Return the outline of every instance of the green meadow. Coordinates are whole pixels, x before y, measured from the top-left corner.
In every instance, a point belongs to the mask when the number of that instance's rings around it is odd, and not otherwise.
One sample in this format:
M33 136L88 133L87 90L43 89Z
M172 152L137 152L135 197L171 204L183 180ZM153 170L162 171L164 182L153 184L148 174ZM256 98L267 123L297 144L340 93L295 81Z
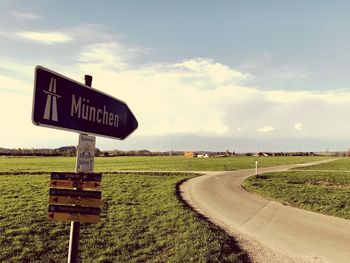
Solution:
M99 157L95 158L95 171L104 172L129 170L133 171L137 170L144 171L188 171L190 166L191 171L219 171L255 168L255 161L258 161L259 167L263 167L296 163L300 163L324 159L326 157L284 157L280 156L276 157L249 157L243 156L219 158L186 158L182 156L166 156L142 157L137 156L133 157ZM14 173L19 172L38 172L65 171L74 171L75 161L75 157L2 157L0 160L0 173L10 172Z
M325 163L307 167L294 169L290 171L263 174L259 179L252 177L246 179L243 185L247 189L274 200L290 205L316 212L348 219L350 219L350 158L342 158L329 163Z
M248 262L248 255L237 246L235 239L190 209L179 197L178 184L196 175L192 174L170 173L118 174L118 170L173 171L187 170L189 160L183 157L112 157L110 158L95 158L95 171L103 172L102 187L102 197L103 203L100 224L82 224L80 240L80 262ZM0 158L0 211L0 262L66 262L69 238L69 223L48 220L47 215L49 184L49 171L74 171L75 158L61 157L45 157L41 158L27 157L22 158L13 157L9 158ZM191 159L192 170L232 170L255 167L255 159L263 166L313 161L321 158L315 157L279 157L275 158L230 157L222 158Z
M190 177L186 176L154 176L109 174L103 176L103 204L100 224L82 224L80 244L80 262L207 262L242 262L244 255L235 244L235 240L216 227L194 213L178 200L176 184ZM49 221L47 217L49 175L2 175L0 179L0 189L2 197L0 203L2 210L0 218L0 228L3 232L0 236L0 262L66 262L69 237L69 223Z

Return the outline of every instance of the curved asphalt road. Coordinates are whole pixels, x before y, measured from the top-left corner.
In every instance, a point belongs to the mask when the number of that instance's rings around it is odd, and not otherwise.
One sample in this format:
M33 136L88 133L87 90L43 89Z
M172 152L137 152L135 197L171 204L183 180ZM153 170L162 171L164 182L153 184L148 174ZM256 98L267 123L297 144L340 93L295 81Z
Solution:
M212 172L202 176L194 178L182 184L180 188L183 199L196 210L205 215L212 221L232 233L242 234L253 242L268 248L272 252L293 260L293 262L333 262L337 263L350 262L350 221L334 217L319 214L283 205L277 202L267 200L246 191L241 186L242 181L255 173L254 169L229 172ZM300 166L314 164L318 162L304 164L290 165L260 169L259 173L274 171L281 171ZM262 262L278 262L278 260L266 260Z

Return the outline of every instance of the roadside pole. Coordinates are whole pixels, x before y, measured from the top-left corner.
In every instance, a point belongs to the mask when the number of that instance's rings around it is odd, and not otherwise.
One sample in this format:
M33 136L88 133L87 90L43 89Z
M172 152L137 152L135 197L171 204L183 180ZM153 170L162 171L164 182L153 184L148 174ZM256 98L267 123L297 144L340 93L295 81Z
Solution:
M78 256L79 250L80 228L80 222L75 221L71 221L70 238L68 256L68 263L77 263ZM76 172L93 172L93 162L89 165L80 165L79 162L79 158L80 151L79 151L83 146L82 144L81 146L82 139L81 141L81 136L87 136L87 135L80 134L79 136L79 140L76 155ZM85 85L91 87L92 81L92 76L86 75L85 76ZM94 138L93 139L94 143L93 142L93 147L95 150L95 137L93 136L88 136ZM94 150L93 153L92 160L94 160ZM81 190L81 188L77 188L77 190Z
M79 132L79 141L77 149L76 167L75 172L52 172L50 178L48 220L71 222L71 226L68 256L68 263L78 263L79 247L80 223L99 223L101 211L101 185L102 173L94 173L94 164L96 137L87 134L123 140L138 128L138 122L126 103L107 94L91 88L92 76L85 75L85 84L80 83L61 74L40 66L36 66L35 70L32 119L34 125L75 132Z
M184 152L184 155L187 159L188 157L188 172L190 176L191 170L191 158L193 158L193 152L191 151L187 152Z
M259 178L258 171L258 161L255 161L255 170L256 178L258 179Z

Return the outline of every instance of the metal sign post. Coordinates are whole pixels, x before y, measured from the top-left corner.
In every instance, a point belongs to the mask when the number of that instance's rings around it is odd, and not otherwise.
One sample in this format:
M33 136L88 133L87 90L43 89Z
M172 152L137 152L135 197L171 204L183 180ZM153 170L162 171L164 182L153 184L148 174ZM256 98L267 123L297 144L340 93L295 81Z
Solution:
M79 134L79 143L77 149L77 153L76 172L93 172L93 164L95 144L95 137L86 135ZM68 255L68 263L76 263L78 256L79 241L80 233L80 221L71 221L70 239ZM89 137L92 142L89 146L89 149L85 148L86 151L82 151L79 149L83 149L87 146L84 143L82 146L82 142ZM93 160L89 162L85 165L80 164L85 161L86 152L90 152L89 158ZM77 185L76 190L82 190L81 186ZM93 153L89 150L93 147Z
M93 173L96 138L87 134L102 136L123 140L136 130L138 123L135 117L125 102L97 90L91 87L92 77L85 74L85 85L44 67L36 66L35 73L32 120L35 125L78 132L80 135L77 149L76 172L55 172L51 174L49 198L48 219L51 220L71 222L71 227L68 257L68 263L76 263L78 259L78 254L80 227L80 223L98 223L100 219L101 205L101 173Z
M79 141L77 149L76 168L76 172L93 172L94 155L95 147L95 137L79 134ZM76 263L78 258L78 253L80 233L80 222L72 221L71 223L70 238L68 256L68 263ZM92 80L92 76L85 75L85 85L91 87ZM90 141L89 144L84 145L84 141L86 142ZM85 157L89 157L90 161L85 160ZM93 151L90 149L93 148Z

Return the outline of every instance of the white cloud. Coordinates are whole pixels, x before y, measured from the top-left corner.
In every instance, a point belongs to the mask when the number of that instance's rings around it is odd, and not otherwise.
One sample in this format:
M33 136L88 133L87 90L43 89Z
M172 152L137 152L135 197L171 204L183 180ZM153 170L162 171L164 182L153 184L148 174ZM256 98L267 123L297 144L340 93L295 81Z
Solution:
M17 76L24 77L22 76L28 77L32 77L34 69L34 66L30 63L22 61L18 61L12 60L8 58L4 57L0 57L0 61L2 61L0 65L0 71L1 69L8 72L12 72ZM1 75L0 78L2 77Z
M113 72L98 72L94 81L94 87L104 87L106 92L109 93L126 101L131 105L139 119L140 127L138 135L159 135L180 133L207 134L212 134L223 135L229 130L229 126L224 122L225 109L218 107L222 98L222 90L213 91L209 90L204 91L199 87L183 81L183 75L177 71L176 67L165 65L154 65L132 70L123 71L116 74Z
M298 122L294 124L294 129L298 131L301 131L303 127L302 123Z
M124 48L119 42L113 41L114 42L101 43L86 45L82 50L79 55L78 59L80 68L85 71L96 72L107 70L118 70L125 69L129 66L127 62L130 58L129 52L126 52Z
M5 76L0 75L0 94L6 92L6 93L11 92L24 92L22 91L28 92L30 89L31 91L31 85L26 82L11 77ZM0 95L0 96L4 97L4 95Z
M267 98L271 101L279 103L294 103L299 102L306 99L315 98L319 95L318 94L314 92L306 91L294 91L278 90L275 90L271 91L266 91L265 94Z
M208 58L197 58L171 63L158 63L133 65L134 58L139 54L137 49L128 47L114 38L101 35L93 43L93 38L85 38L95 29L89 26L86 32L82 29L57 31L74 39L74 47L77 51L71 66L55 64L55 61L62 61L61 53L52 56L52 69L78 81L82 79L83 74L93 74L93 87L127 102L139 122L139 127L134 136L139 138L145 136L167 136L191 134L197 136L229 137L233 140L243 137L266 138L270 133L275 138L293 138L297 136L305 138L329 138L350 137L350 123L345 121L350 113L350 90L315 92L278 90L270 91L244 84L246 79L253 77L249 72L243 72ZM0 145L16 144L15 138L24 137L23 133L27 130L26 137L33 141L37 138L44 138L46 133L55 135L55 131L35 127L28 121L31 110L31 95L19 96L24 91L32 90L32 84L13 76L33 75L33 69L30 65L16 69L20 62L0 58L5 61L0 68L0 83L1 101L2 118L8 108L13 107L13 120L4 117L10 124L3 132L3 137L13 139L0 141ZM69 137L64 132L57 137L58 142ZM21 102L22 107L14 106L17 101ZM12 73L5 76L6 68ZM302 126L307 123L307 130Z
M16 35L19 37L44 44L49 45L53 44L66 43L71 41L74 39L69 35L58 31L46 32L25 31L21 31L23 32L18 32Z
M171 65L171 68L179 73L184 81L206 89L218 88L220 86L239 82L250 77L250 75L231 68L225 65L216 62L211 59L205 58L199 58L195 59L186 60L182 62Z
M34 126L31 121L32 105L32 96L24 93L14 92L3 94L0 89L0 113L2 125L1 128L0 147L12 148L23 147L29 148L36 147L49 147L55 144L55 147L59 147L63 145L75 145L78 136L74 133L67 132ZM1 88L2 86L2 82L0 82Z
M11 10L10 15L13 17L19 20L40 20L41 18L40 16L30 13L26 12L12 11Z
M270 122L278 123L278 137L292 137L296 135L290 131L290 120L298 118L300 123L309 123L308 127L316 127L305 131L300 125L296 125L300 136L312 136L316 133L318 137L337 136L341 131L334 128L342 115L349 110L344 109L350 100L350 91L344 91L340 94L334 91L320 93L277 90L278 91L268 91L242 85L242 81L251 76L210 59L199 58L175 63L163 63L133 66L128 61L128 52L124 48L124 54L121 53L122 45L99 44L93 47L97 49L102 48L101 56L105 60L98 60L93 74L94 78L93 86L125 101L129 104L139 121L139 128L135 134L139 136L149 135L186 134L203 134L221 136L256 136L260 134L273 132L276 128L265 123ZM85 57L88 65L99 52L84 53L88 49L84 49L80 57ZM319 121L320 114L329 119L327 125ZM112 67L114 61L126 61L120 66ZM78 67L84 67L83 59ZM225 72L223 74L213 72Z
M271 126L265 126L256 130L261 133L267 133L271 132L275 130L275 128Z

